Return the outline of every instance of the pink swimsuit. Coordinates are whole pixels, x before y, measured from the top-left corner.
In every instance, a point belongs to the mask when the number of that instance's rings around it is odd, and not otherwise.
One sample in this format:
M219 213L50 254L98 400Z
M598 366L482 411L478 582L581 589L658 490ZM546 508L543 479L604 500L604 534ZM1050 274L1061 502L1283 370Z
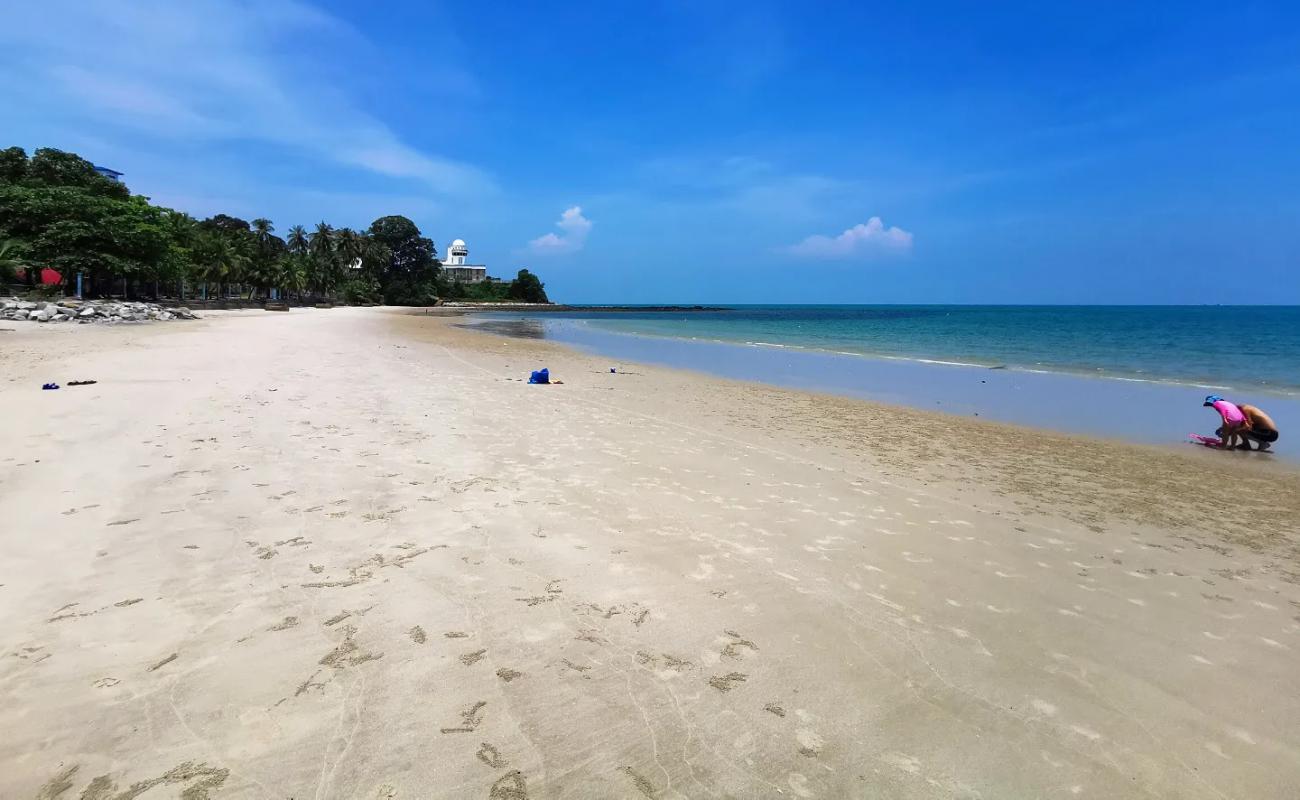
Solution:
M1241 410L1234 404L1225 400L1217 400L1211 406L1220 413L1225 424L1235 427L1245 424L1245 417Z

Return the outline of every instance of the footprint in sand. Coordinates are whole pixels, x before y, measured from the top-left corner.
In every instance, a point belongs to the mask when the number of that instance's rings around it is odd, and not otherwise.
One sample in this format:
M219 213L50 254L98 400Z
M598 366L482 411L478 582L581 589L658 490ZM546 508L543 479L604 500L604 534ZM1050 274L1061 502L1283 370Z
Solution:
M489 792L489 800L529 800L525 779L519 771L512 771L507 773L491 785Z
M459 656L459 660L466 666L471 666L484 658L487 651L486 649L481 649L476 651L475 651Z
M105 677L97 680L92 683L93 688L110 688L121 683L121 681L114 677Z
M656 791L652 783L646 778L637 772L630 766L623 766L618 770L628 776L635 788L644 796L650 798L656 798Z
M741 649L747 649L754 651L758 651L757 646L751 641L744 638L736 632L729 630L723 632L734 640L725 646L721 652L722 657L735 660L739 660L742 656Z
M427 636L422 627L417 625L412 628L408 631L408 634L413 641L418 644L424 644L427 640Z
M496 676L503 681L508 683L518 678L523 677L524 673L508 668L501 668L496 671Z
M491 744L483 742L476 754L476 757L487 766L493 769L500 769L506 767L508 764L507 760L501 756L497 748Z
M461 712L461 726L457 727L445 728L439 729L442 734L473 732L482 721L482 711L487 705L486 701L477 701L465 710Z
M708 684L722 693L730 692L737 683L745 682L748 679L746 674L735 672L731 672L721 676L713 676L709 678Z

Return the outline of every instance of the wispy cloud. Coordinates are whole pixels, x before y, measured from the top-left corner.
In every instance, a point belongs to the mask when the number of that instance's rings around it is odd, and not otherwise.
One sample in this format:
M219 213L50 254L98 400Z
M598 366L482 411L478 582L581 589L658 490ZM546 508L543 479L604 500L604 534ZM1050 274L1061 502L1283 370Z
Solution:
M846 259L888 254L898 254L910 252L913 242L913 234L895 226L886 227L880 217L874 215L866 223L853 226L837 236L813 235L786 249L792 256L817 259Z
M580 206L573 206L563 211L555 226L560 229L561 233L550 232L531 240L528 245L528 250L537 255L564 254L576 252L582 249L585 245L588 234L593 226L593 222L584 217Z
M365 110L347 90L347 76L334 65L349 54L369 49L369 43L340 20L297 0L205 0L129 2L53 0L22 4L9 11L0 38L8 68L0 83L0 102L66 121L73 128L95 125L136 131L139 136L173 140L271 144L310 159L390 177L423 182L435 191L452 194L491 190L492 180L476 167L414 147Z

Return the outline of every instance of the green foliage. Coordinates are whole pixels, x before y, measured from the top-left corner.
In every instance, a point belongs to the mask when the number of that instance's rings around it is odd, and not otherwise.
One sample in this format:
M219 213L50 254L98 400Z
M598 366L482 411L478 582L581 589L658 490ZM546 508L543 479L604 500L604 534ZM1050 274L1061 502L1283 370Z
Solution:
M297 224L281 239L270 220L261 217L250 222L221 213L202 221L131 195L126 185L102 176L90 162L74 154L44 147L29 157L21 147L0 149L0 280L12 280L17 266L33 265L25 271L31 285L44 267L56 269L68 281L81 272L96 293L125 289L129 294L145 286L181 291L195 284L242 285L251 298L278 288L286 297L329 299L340 296L348 302L431 305L441 296L486 301L512 299L546 301L542 283L524 269L512 283L448 284L442 280L435 244L406 216L381 216L364 232L318 223L311 232Z
M442 293L446 299L476 302L503 302L510 301L509 290L510 284L493 280L470 284L464 284L457 281L445 287Z
M27 174L28 162L26 151L19 147L10 147L0 151L0 183L18 183L24 180Z
M351 304L380 304L383 299L381 288L377 280L368 275L356 275L345 280L340 294L345 302Z
M549 302L542 283L538 277L526 269L521 269L509 286L508 295L512 300L531 303L545 303Z
M431 305L438 300L438 281L440 265L436 258L436 249L431 239L422 236L416 224L404 216L387 216L375 220L367 231L376 251L371 255L376 263L377 275L385 303L397 305Z
M24 266L25 262L22 258L24 248L22 243L15 240L6 239L0 241L0 283L11 283L16 281L17 270Z

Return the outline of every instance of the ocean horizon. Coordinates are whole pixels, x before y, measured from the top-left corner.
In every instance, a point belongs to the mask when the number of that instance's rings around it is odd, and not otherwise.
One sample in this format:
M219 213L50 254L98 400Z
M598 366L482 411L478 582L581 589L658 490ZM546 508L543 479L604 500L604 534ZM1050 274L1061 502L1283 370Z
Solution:
M956 305L708 304L707 310L674 312L629 310L616 314L576 309L546 314L546 320L565 320L597 330L646 336L903 360L941 365L1001 368L1032 372L1054 372L1129 381L1178 384L1208 389L1300 396L1300 306L1119 305L1111 306L1046 305ZM528 316L526 312L506 312L510 319Z

